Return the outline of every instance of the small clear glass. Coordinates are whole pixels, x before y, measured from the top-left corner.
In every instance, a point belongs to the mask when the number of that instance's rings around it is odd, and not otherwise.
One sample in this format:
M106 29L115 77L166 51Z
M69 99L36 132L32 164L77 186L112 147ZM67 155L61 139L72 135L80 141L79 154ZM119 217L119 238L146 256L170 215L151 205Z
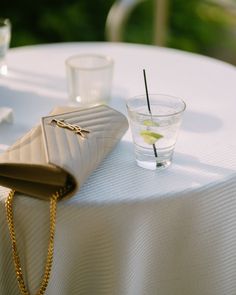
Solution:
M0 18L0 75L6 75L7 73L7 66L6 57L8 49L10 44L11 36L11 23L9 19L4 18Z
M110 100L112 81L114 61L110 57L101 55L91 54L85 54L83 55L78 55L69 57L66 61L67 82L68 86L69 97L71 104L90 105L102 104L103 103L107 104Z
M129 121L134 144L136 161L139 166L151 170L167 168L171 163L176 142L182 119L182 116L186 106L185 102L179 98L164 94L149 94L150 110L149 109L147 103L146 95L135 96L127 100L127 105Z

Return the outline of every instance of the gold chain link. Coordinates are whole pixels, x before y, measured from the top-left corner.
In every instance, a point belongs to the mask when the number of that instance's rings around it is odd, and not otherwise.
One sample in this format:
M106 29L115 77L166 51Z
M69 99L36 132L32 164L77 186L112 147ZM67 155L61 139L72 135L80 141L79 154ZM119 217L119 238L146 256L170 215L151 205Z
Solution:
M25 285L23 276L22 271L19 254L17 248L16 238L14 224L13 206L13 202L15 191L11 190L5 202L5 205L8 225L12 247L12 252L16 275L18 283L19 288L22 295L30 295L30 294ZM53 261L54 243L55 230L56 216L57 201L61 194L57 192L51 196L50 201L50 234L48 246L47 256L44 273L42 281L39 289L36 295L42 295L45 293L49 280Z

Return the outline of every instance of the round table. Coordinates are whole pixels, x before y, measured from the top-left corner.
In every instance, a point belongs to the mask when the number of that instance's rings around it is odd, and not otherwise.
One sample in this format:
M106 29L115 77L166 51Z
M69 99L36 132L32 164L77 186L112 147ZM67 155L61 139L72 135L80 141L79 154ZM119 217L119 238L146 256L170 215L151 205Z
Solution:
M61 43L10 49L8 56L8 75L0 78L0 106L11 107L14 112L14 124L0 124L0 144L10 145L36 124L55 107L68 104L65 70L65 61L68 56L83 53L109 54L115 61L111 106L126 114L125 100L131 96L145 93L142 70L146 69L149 93L165 93L182 97L187 105L172 164L168 169L160 171L149 171L136 166L130 130L124 135L121 141L89 178L77 195L70 199L59 203L58 209L53 268L46 295L74 295L81 294L112 295L140 295L199 294L210 295L235 294L236 286L236 197L236 139L235 135L236 115L236 67L207 57L169 49L152 46L117 43ZM15 220L19 251L28 288L34 294L38 289L44 269L47 248L49 215L48 203L21 195L15 200ZM11 254L11 249L4 208L7 190L0 187L0 294L19 295Z

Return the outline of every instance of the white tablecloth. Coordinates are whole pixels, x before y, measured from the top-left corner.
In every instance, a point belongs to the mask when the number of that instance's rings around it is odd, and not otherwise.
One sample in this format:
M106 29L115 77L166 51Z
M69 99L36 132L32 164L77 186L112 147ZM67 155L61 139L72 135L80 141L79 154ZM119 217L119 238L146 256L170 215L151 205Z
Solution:
M15 120L14 125L0 124L0 144L11 144L34 125L55 106L64 105L68 102L66 89L65 68L64 62L67 57L74 54L91 52L110 55L115 61L114 83L111 106L125 113L125 99L129 96L144 93L142 69L146 69L150 92L166 93L181 97L186 101L187 107L171 167L160 172L150 171L137 167L135 163L130 131L126 133L121 142L90 177L77 195L69 200L60 202L58 208L54 262L50 281L46 294L51 295L109 295L168 295L203 294L209 295L236 294L236 107L236 71L235 67L213 59L169 49L137 45L101 43L71 43L17 48L10 50L8 57L9 75L0 79L0 106L13 108ZM34 295L40 284L44 268L47 248L49 213L48 203L20 195L15 202L15 217L19 251L27 284ZM15 295L19 294L11 256L11 249L4 208L4 201L7 191L1 187L0 194L0 295Z

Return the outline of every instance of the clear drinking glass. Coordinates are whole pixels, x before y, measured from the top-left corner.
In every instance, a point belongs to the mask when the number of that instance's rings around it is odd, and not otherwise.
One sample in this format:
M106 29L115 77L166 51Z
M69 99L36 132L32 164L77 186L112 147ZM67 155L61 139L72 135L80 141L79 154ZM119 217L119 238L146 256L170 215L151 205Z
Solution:
M81 105L92 105L104 103L108 103L110 99L113 70L114 61L110 57L101 55L89 54L79 55L69 57L66 61L67 79L68 85L69 97L72 103L78 103Z
M168 167L171 163L175 145L182 120L182 114L186 107L185 103L182 99L168 95L162 94L149 94L150 110L149 110L147 102L146 95L142 95L130 98L127 102L128 115L134 144L136 161L139 166L145 168L153 170Z
M0 19L0 74L5 75L7 74L7 69L6 56L9 46L11 38L11 24L9 19L1 18Z

